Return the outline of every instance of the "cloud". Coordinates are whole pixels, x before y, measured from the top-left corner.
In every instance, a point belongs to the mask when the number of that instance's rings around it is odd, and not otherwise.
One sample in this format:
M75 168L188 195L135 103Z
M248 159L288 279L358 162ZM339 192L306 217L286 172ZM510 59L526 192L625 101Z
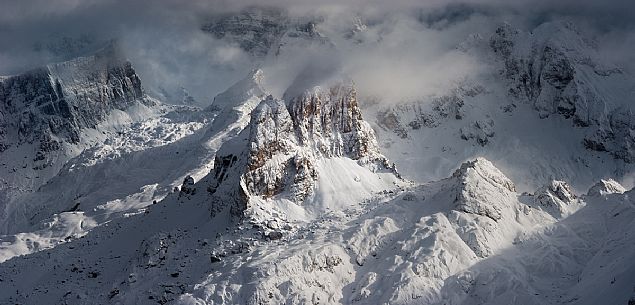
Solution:
M468 74L479 73L479 63L454 48L472 32L490 33L493 26L506 19L528 28L557 17L568 16L586 24L600 35L600 48L607 57L615 57L621 64L628 65L633 62L632 48L634 44L635 4L624 0L597 1L587 0L568 0L558 1L536 0L507 1L499 0L460 1L436 0L425 1L411 0L384 1L376 0L325 0L321 1L297 0L267 0L266 5L285 8L294 17L311 15L324 17L318 29L331 39L332 45L285 46L284 53L277 57L269 57L263 60L254 58L236 46L199 30L201 25L215 15L236 11L248 6L263 5L263 1L229 0L194 0L190 1L168 0L43 0L21 1L0 0L0 75L17 73L49 62L62 60L98 47L103 42L113 38L118 39L140 74L146 88L154 94L160 88L173 92L184 86L200 102L204 104L256 66L267 69L268 85L277 95L282 95L288 86L314 72L316 78L325 78L335 74L344 74L352 77L363 92L391 99L405 98L439 91ZM352 40L343 39L345 33L351 29L355 18L361 19L367 27Z
M480 18L474 18L446 27L442 30L431 28L414 20L401 16L388 26L384 25L375 31L383 32L381 41L369 48L350 49L346 55L347 70L357 82L361 91L389 100L405 99L429 95L446 91L469 75L476 75L481 69L478 62L471 56L456 49L457 45L466 39L477 28L485 32L492 32L482 23Z

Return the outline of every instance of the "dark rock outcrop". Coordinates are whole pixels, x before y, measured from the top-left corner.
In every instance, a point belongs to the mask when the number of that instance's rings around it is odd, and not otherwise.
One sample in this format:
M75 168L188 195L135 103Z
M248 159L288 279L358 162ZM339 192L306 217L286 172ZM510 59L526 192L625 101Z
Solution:
M67 160L91 143L88 141L82 144L82 138L85 130L95 128L107 119L114 110L126 110L134 105L154 106L154 102L145 95L140 79L130 63L122 55L114 42L90 56L81 57L68 61L49 65L14 76L0 78L0 159L13 160L4 164L2 169L7 173L6 179L0 189L21 189L27 180L34 188L42 184L59 170Z
M110 45L93 56L83 57L33 70L20 75L8 77L0 80L0 151L5 150L12 145L20 145L26 143L39 143L39 149L34 160L42 159L47 152L60 149L60 141L77 144L80 140L80 131L85 128L92 128L105 119L110 112L115 109L124 110L135 102L144 98L144 94L140 80L130 63L122 58L115 45Z

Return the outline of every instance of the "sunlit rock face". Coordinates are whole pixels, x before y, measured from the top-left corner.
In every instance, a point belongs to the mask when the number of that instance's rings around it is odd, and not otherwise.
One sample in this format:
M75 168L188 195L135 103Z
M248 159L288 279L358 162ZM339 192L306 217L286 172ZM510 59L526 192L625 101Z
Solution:
M216 158L214 173L217 178L211 189L213 193L222 188L229 176L234 178L231 189L240 185L242 197L257 196L268 198L284 194L292 201L300 204L313 194L320 175L328 176L332 173L322 172L317 163L324 159L344 158L356 161L358 165L373 171L382 171L397 174L395 169L379 151L373 130L362 118L358 104L356 92L352 84L339 83L330 87L315 87L285 101L268 96L252 111L250 123L243 132L242 141L228 144L226 148L220 150Z
M270 196L280 193L286 183L285 172L289 170L293 173L292 183L296 200L300 202L310 195L318 174L313 163L316 158L333 158L344 157L357 160L360 165L369 166L389 167L387 160L380 154L373 131L362 118L357 102L355 89L350 85L340 84L327 89L316 87L286 102L268 98L259 105L252 115L252 125L250 135L251 148L248 165L249 172L246 176L247 187L254 193ZM271 159L284 155L284 161L279 160L275 162ZM280 173L280 175L270 175L273 173Z

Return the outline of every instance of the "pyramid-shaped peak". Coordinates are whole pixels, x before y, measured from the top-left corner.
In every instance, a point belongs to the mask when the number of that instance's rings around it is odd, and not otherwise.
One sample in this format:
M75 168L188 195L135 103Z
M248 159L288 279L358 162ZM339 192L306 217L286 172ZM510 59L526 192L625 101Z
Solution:
M516 190L515 184L490 161L482 157L479 157L474 160L464 162L453 174L454 177L466 182L470 180L483 180L489 183L503 188L511 192L515 192Z
M250 112L258 101L259 102L267 93L263 86L264 74L261 69L255 69L223 92L217 95L209 107L212 110L221 110L226 112L238 107L242 107L249 103L246 113Z
M610 178L606 179L602 179L590 188L587 193L588 196L597 196L609 194L621 194L627 191L620 183Z

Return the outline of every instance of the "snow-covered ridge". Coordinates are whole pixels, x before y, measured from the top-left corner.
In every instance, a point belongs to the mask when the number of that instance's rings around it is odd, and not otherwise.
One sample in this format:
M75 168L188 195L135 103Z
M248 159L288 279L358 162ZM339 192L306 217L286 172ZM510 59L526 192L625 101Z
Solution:
M541 24L529 34L512 28L509 24L502 25L490 39L491 50L503 59L504 67L500 72L509 82L509 94L515 98L531 103L542 119L557 114L571 120L574 126L588 128L584 141L585 148L600 151L605 151L626 162L633 163L635 154L633 148L635 141L632 132L635 128L633 121L632 87L633 79L616 66L612 66L600 58L592 40L585 38L571 22L560 21Z
M18 302L46 300L73 301L78 304L101 303L137 303L172 302L178 304L275 304L287 301L294 303L318 301L329 304L470 304L478 301L490 304L502 304L511 299L522 299L524 304L558 304L562 300L592 300L584 288L598 278L607 278L606 283L595 283L615 295L604 300L627 300L628 294L620 289L631 280L624 257L612 253L628 254L635 250L629 247L618 252L607 251L619 245L632 245L632 234L626 234L634 212L632 200L627 195L615 194L598 197L560 224L547 213L518 201L524 197L513 191L513 183L486 159L477 159L461 166L452 177L433 183L403 188L399 192L378 194L360 205L354 204L340 210L329 211L300 227L291 227L272 221L264 224L270 232L263 235L249 225L231 224L225 212L209 218L208 210L210 202L198 195L206 192L204 179L196 183L187 179L179 192L152 206L144 213L113 221L82 238L58 246L52 250L14 259L0 265L0 275L13 280L0 287L4 301ZM465 209L465 202L474 207L500 206L501 217L496 220L474 212L483 209ZM616 222L604 232L589 233L588 225L600 225L609 220ZM614 264L600 270L588 263L590 257L599 263L613 258ZM73 289L70 294L54 288L62 280ZM489 293L488 285L504 289L505 293ZM596 242L608 236L620 236L606 244ZM551 292L552 284L560 288L561 294ZM33 264L46 257L49 264ZM616 277L618 286L613 286L609 277ZM29 272L13 272L28 266ZM30 272L42 275L35 279Z
M248 122L249 117L252 111L267 94L267 92L262 83L264 76L262 70L256 69L249 73L246 77L236 83L226 90L215 97L211 105L207 107L208 111L218 111L218 118L214 123L214 129L224 128L229 125L239 123L240 125L240 130L245 127Z
M543 24L529 32L518 30L505 23L490 35L473 35L458 49L488 66L480 75L471 76L455 84L453 89L438 94L390 104L380 103L363 107L378 134L378 140L385 154L401 168L405 177L422 181L437 180L450 174L457 163L480 156L501 164L521 191L531 191L554 180L567 180L576 191L581 192L597 181L597 177L613 177L619 181L627 181L630 174L635 168L630 160L634 138L633 111L631 102L635 79L600 56L593 41L571 23L554 21Z
M463 164L452 177L431 184L403 189L395 195L373 199L368 205L361 208L354 207L325 214L306 228L269 245L249 244L213 258L219 271L210 275L192 291L182 296L180 304L231 304L236 303L259 304L274 304L291 300L295 303L318 300L328 304L472 304L478 301L495 304L507 304L506 300L517 298L528 304L556 304L571 291L566 300L575 299L577 293L571 283L561 277L563 270L572 273L566 278L572 278L579 274L582 286L593 282L593 277L583 275L585 261L576 259L599 252L602 247L590 246L581 251L572 265L565 253L539 259L530 259L551 247L547 252L569 251L580 243L593 243L597 236L583 235L590 219L600 220L589 215L601 213L607 216L617 209L626 209L629 216L635 211L630 203L622 203L615 197L610 205L595 204L581 217L562 224L533 202L523 203L524 197L514 192L514 184L486 159L477 159ZM482 282L505 289L506 293L487 293L489 288L480 286ZM500 217L493 220L485 211L485 207L500 210ZM570 244L557 239L577 234L584 237L583 241L572 239ZM545 282L562 287L560 295L551 293ZM523 257L528 263L509 262L515 255ZM623 281L629 282L627 272L618 271ZM236 263L242 255L252 257L247 261ZM532 273L524 268L539 268L541 273ZM616 299L624 299L629 296L621 292ZM530 251L535 244L544 246ZM611 228L620 232L620 226ZM489 267L480 268L481 263Z

